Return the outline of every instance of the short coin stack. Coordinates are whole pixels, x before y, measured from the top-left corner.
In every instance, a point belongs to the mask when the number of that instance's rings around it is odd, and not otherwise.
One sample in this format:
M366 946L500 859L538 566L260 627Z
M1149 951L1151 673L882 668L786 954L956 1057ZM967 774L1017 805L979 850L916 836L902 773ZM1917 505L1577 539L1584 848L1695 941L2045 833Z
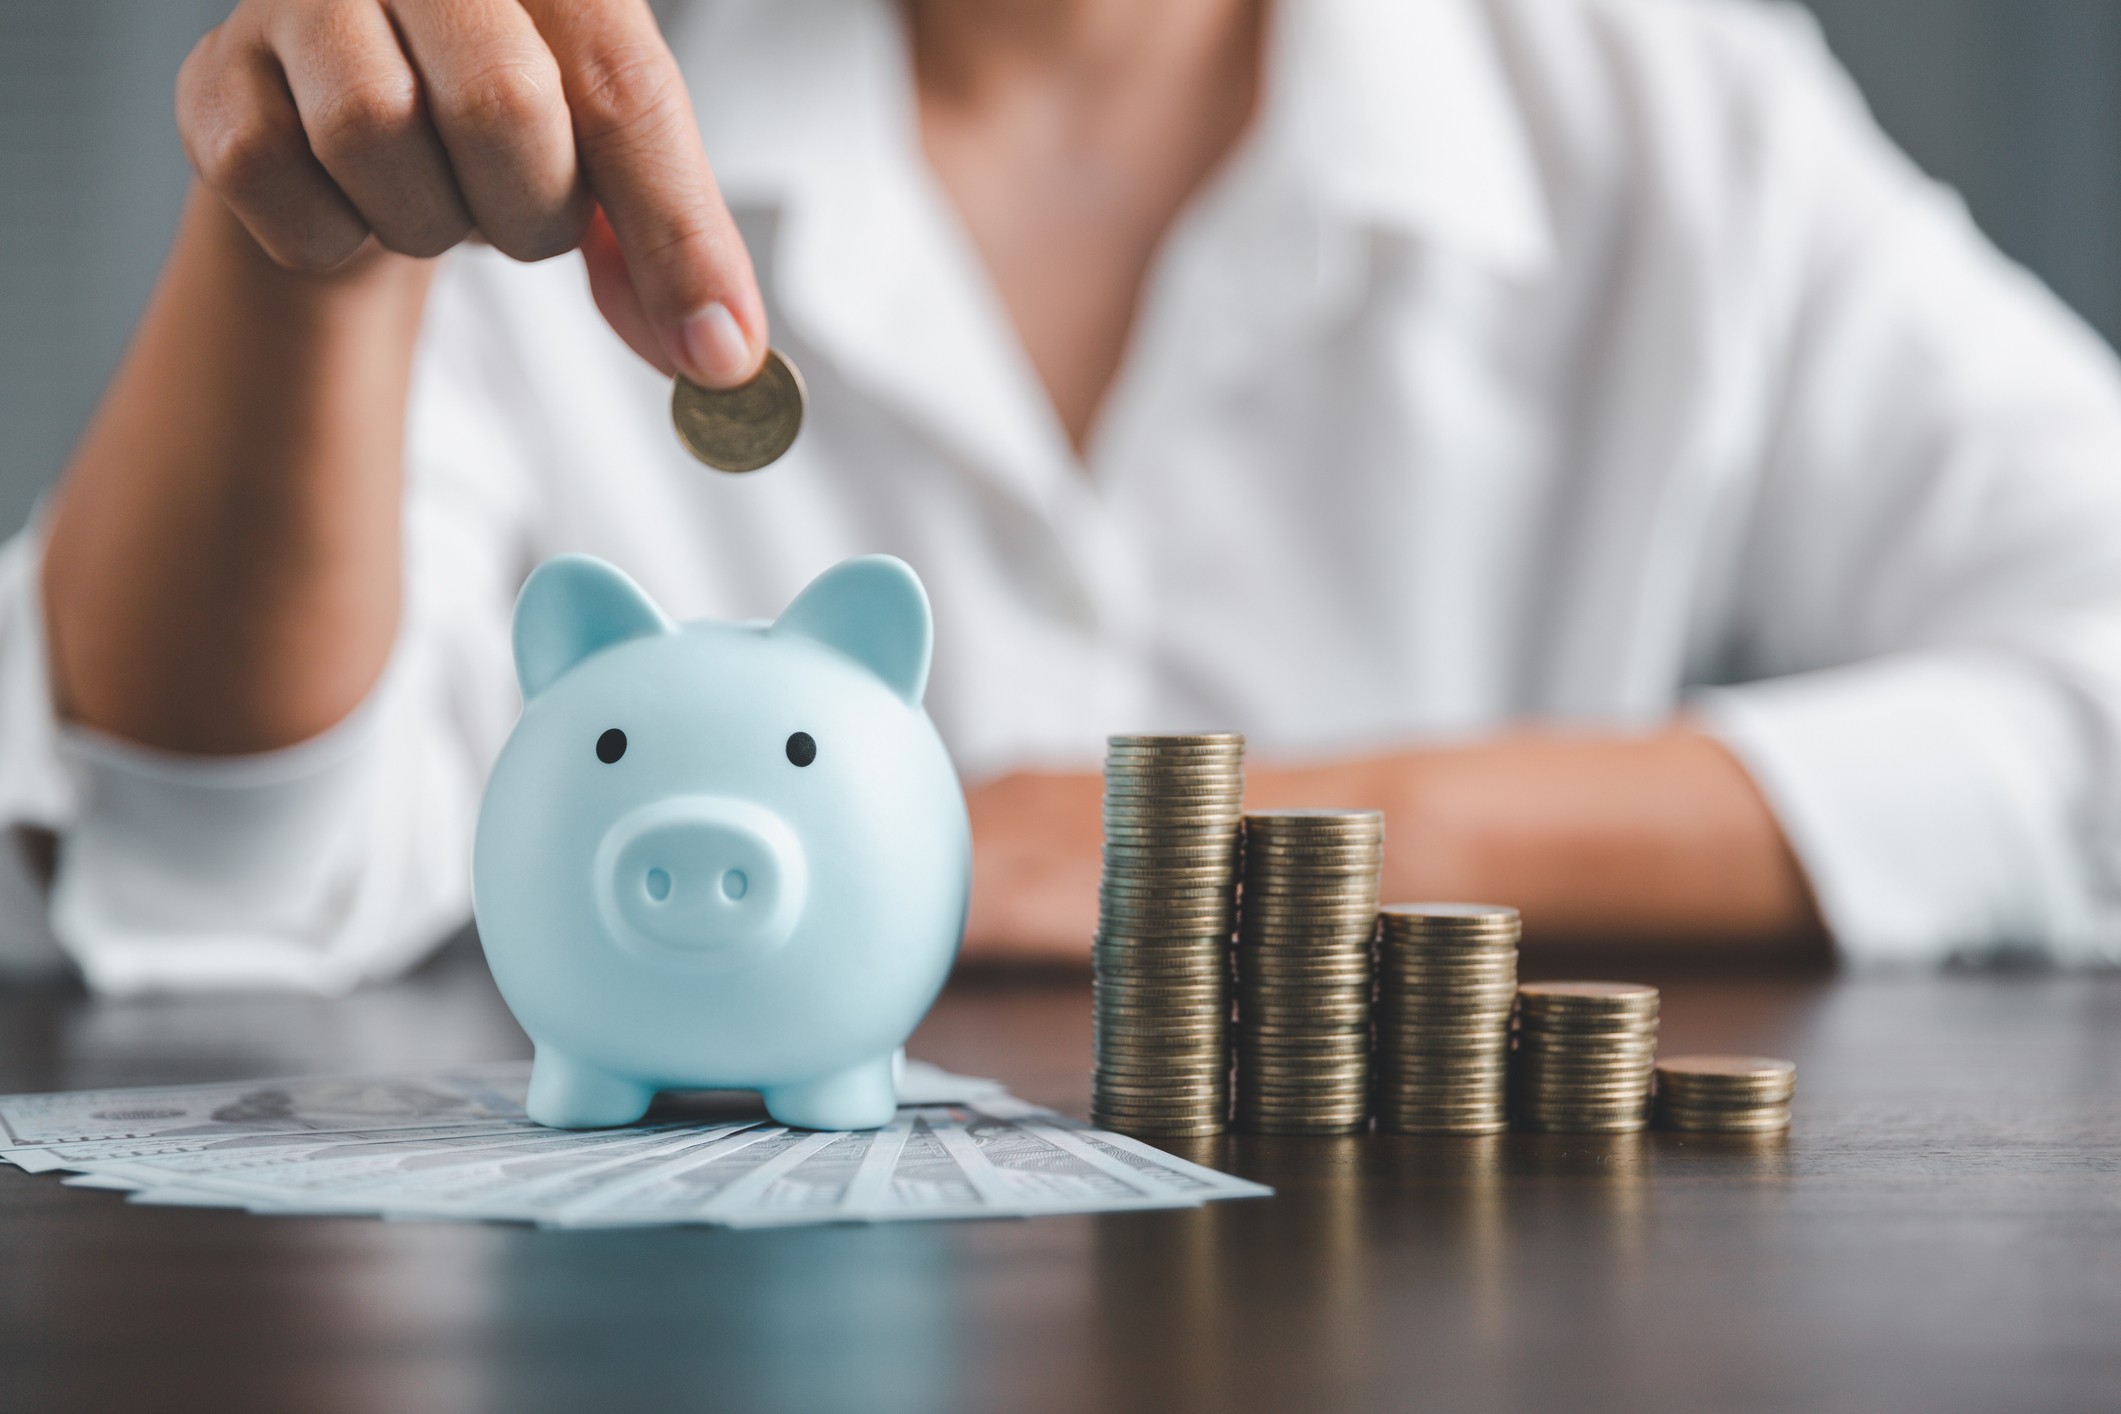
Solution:
M1520 921L1516 909L1491 904L1394 904L1381 910L1376 1013L1376 1114L1380 1130L1409 1134L1491 1134L1507 1128L1506 1086Z
M1093 946L1096 1000L1093 1120L1099 1126L1134 1134L1164 1136L1213 1135L1226 1129L1229 1109L1230 940L1235 920L1244 741L1238 734L1110 737L1105 772L1103 873L1098 934Z
M1751 1133L1778 1132L1788 1127L1796 1066L1787 1060L1737 1055L1690 1055L1657 1062L1654 1116L1659 1127L1696 1132Z
M1368 1125L1372 937L1375 930L1384 832L1382 814L1372 811L1296 810L1245 815L1245 863L1238 951L1237 1122L1247 1130L1278 1134L1337 1134L1362 1132Z
M1627 1132L1641 1129L1646 1121L1659 1014L1659 993L1651 986L1605 982L1556 982L1523 985L1518 991L1516 1025L1510 1071L1512 1112L1520 1127L1542 1132Z

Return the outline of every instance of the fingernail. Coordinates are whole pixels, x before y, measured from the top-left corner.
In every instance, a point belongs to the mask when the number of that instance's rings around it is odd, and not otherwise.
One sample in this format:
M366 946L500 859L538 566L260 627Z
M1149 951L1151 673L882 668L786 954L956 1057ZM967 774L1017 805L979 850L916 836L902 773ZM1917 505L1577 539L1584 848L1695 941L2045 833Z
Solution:
M742 329L728 308L719 301L709 304L685 321L680 332L689 373L705 386L721 388L740 384L751 372L752 354Z

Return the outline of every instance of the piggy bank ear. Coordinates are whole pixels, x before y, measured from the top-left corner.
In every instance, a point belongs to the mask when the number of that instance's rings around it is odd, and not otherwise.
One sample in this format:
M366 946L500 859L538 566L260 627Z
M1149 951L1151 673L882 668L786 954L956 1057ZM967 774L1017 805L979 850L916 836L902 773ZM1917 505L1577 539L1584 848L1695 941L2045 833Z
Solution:
M859 661L908 702L918 705L924 693L932 649L932 616L925 590L909 565L891 556L873 555L848 560L826 571L805 588L772 626L775 634L797 634L821 642Z
M524 699L529 700L576 664L600 650L626 640L673 630L670 621L634 581L610 564L590 556L569 553L545 561L528 578L517 598L513 624L514 655Z

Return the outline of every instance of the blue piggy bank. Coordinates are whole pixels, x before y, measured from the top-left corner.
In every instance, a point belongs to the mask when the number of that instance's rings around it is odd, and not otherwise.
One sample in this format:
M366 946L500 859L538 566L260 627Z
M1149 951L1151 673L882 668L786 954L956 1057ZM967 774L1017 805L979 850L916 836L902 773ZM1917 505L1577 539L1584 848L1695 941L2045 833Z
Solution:
M961 936L969 891L971 842L964 798L945 748L922 706L933 627L925 590L906 564L882 555L849 560L819 576L773 623L671 622L633 581L605 562L573 554L546 561L523 586L515 611L512 642L526 706L494 769L482 802L474 853L474 913L498 988L536 1047L527 1111L544 1125L585 1128L634 1122L662 1088L756 1088L779 1123L821 1129L876 1128L894 1115L896 1056L941 989Z

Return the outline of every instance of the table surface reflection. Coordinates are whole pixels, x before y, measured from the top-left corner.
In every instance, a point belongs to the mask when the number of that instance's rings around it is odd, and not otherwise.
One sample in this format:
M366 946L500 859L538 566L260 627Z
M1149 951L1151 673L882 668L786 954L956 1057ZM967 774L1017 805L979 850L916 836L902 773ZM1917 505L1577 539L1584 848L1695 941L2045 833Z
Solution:
M127 1207L116 1195L60 1188L57 1176L0 1172L0 1403L27 1409L609 1410L1478 1409L2091 1409L2121 1404L2121 977L2024 976L1665 977L1664 1049L1762 1049L1800 1062L1798 1122L1786 1141L1508 1135L1492 1140L1232 1138L1181 1151L1276 1186L1277 1197L1185 1212L739 1233L696 1229L584 1232ZM526 1053L472 946L460 942L410 981L333 1002L268 997L99 1004L66 987L0 991L0 1089L19 1091L437 1064ZM1089 1051L1088 983L1054 976L955 984L911 1048L946 1067L1003 1077L1022 1096L1083 1114Z

